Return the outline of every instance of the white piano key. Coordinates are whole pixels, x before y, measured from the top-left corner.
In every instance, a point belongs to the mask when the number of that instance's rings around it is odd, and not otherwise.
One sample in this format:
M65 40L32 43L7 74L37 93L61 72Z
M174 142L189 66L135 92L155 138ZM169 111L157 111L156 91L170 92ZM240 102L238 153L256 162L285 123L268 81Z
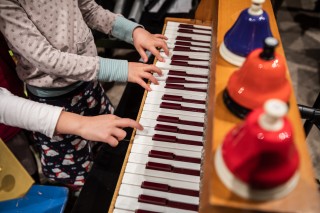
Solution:
M200 172L200 164L184 162L171 160L164 159L158 158L148 157L148 155L136 153L131 153L129 156L128 162L146 165L149 162L153 162L157 163L168 164L175 167L184 168L195 170L199 170Z
M189 25L193 26L197 28L212 30L212 27L208 26L199 25L193 24L180 23L178 22L168 21L166 24L166 28L169 27L178 27L182 24L185 25Z
M147 97L153 98L156 99L162 99L163 95L171 95L180 96L185 99L189 99L197 101L206 101L206 97L204 96L198 96L196 92L195 95L189 94L188 95L184 94L165 93L160 91L151 91L153 92L148 92ZM200 103L199 105L201 105Z
M131 211L123 210L115 208L113 211L113 213L134 213L134 211Z
M186 72L185 74L181 72L185 72L180 70L176 71L177 72L181 73L181 75L175 75L169 74L169 70L164 70L163 68L162 72L162 75L160 76L156 73L154 73L154 77L159 81L159 80L162 81L168 80L166 79L169 77L184 78L185 80L190 81L195 81L199 82L208 83L208 76L206 75L202 75L200 79L200 77L186 77L189 75L198 75L198 73L190 71Z
M126 184L122 184L119 191L119 195L124 196L136 198L138 198L140 194L163 198L173 201L185 203L198 205L199 203L199 198L185 195L174 194L165 192L147 189L142 188L139 186L132 185Z
M161 115L165 116L169 116L179 118L179 120L182 120L196 122L204 123L204 118L199 117L187 116L174 114L166 113L153 112L151 113L148 111L144 112L143 110L141 116L143 118L145 118L157 120L157 118Z
M168 56L161 50L160 49L160 54L163 58L167 59L171 59L173 55L188 56L195 59L208 60L209 62L210 58L211 60L210 53L200 52L191 52L177 51L169 50L169 54Z
M197 158L201 159L201 157L202 153L200 152L191 151L181 150L172 150L172 149L155 146L146 145L138 144L133 144L131 149L131 153L139 153L148 155L151 150L166 152L172 153L179 156L184 156L193 158Z
M191 46L187 46L174 43L172 45L171 41L169 44L167 43L168 48L171 50L174 50L172 49L180 47L187 48L188 48L193 51L200 51L207 52L211 52L211 48L209 47L205 47Z
M188 103L186 102L180 101L182 102L177 101L165 100L161 100L160 98L160 100L156 98L151 96L147 96L146 101L145 99L145 103L157 105L159 106L162 102L166 102L176 104L174 103L179 104L180 104L185 107L190 107L194 108L201 109L205 110L206 109L205 104Z
M207 61L187 61L189 65L198 65L205 66L209 66L210 63ZM172 60L168 59L164 62L163 62L164 64L169 65L172 63Z
M194 42L190 42L186 41L184 42L188 43L188 45L178 44L179 42L178 43L175 41L169 40L171 41L167 42L168 48L172 48L171 49L175 47L176 45L183 46L191 46L189 47L195 46L199 47L201 46L203 48L207 48L210 52L211 48L211 44L209 43ZM184 41L179 41L182 42Z
M187 116L200 117L204 118L205 114L205 113L200 112L196 112L180 110L172 109L160 108L159 106L145 103L143 109L143 111L149 111L150 113L154 112L162 114L162 113L169 114L183 115Z
M191 71L195 71L197 74L202 75L207 75L207 77L209 73L209 69L207 68L199 68L184 66L173 65L167 64L164 62L160 62L159 60L156 64L156 68L157 67L161 69L167 69L176 70Z
M191 151L200 152L203 150L203 146L185 144L175 143L170 142L156 141L152 140L152 137L144 136L140 135L136 135L133 142L134 144L138 144L145 145L162 147L164 148L177 149Z
M139 186L141 186L142 182L146 181L151 182L162 184L166 184L172 187L182 188L183 189L187 189L191 190L200 191L200 185L196 183L180 181L172 180L170 179L153 177L141 175L138 174L124 173L123 180L122 178L122 183Z
M190 88L203 89L207 89L208 85L206 84L199 84L193 83L191 84L182 84L184 86ZM160 85L164 87L165 86L168 84L180 84L182 83L168 83L161 81L160 81L158 85ZM152 82L151 84L153 84Z
M151 84L150 85L152 91L156 91L165 93L166 94L177 94L188 95L188 94L201 96L203 97L207 97L207 92L201 91L197 91L185 90L179 89L165 88L164 85L159 82L159 85ZM189 87L187 84L185 87Z
M204 128L199 126L193 126L181 124L166 122L158 121L154 119L143 118L141 117L139 121L140 124L144 127L156 128L154 127L158 124L172 126L174 126L180 129L194 131L203 132L204 130Z
M202 142L203 140L203 136L198 136L187 134L176 133L163 131L157 130L151 127L146 127L145 125L144 130L137 130L136 133L138 135L150 136L151 137L155 135L156 134L158 134L170 136L174 136L180 139L196 141Z
M144 203L140 203L137 198L128 197L124 196L118 196L115 206L119 209L131 210L135 210L139 209L143 210L159 212L168 213L173 213L171 212L178 213L191 213L195 211L191 211L173 208L168 207L164 206L150 204Z
M125 172L130 173L137 174L154 177L165 178L176 180L186 181L195 183L199 184L200 182L200 177L198 176L189 175L176 173L169 172L156 170L146 169L146 166L142 164L139 164L128 162L126 167Z
M192 34L188 33L180 32L176 32L168 30L165 30L164 35L168 38L177 40L177 36L188 37L193 39L198 40L209 42L211 41L211 36L207 35Z

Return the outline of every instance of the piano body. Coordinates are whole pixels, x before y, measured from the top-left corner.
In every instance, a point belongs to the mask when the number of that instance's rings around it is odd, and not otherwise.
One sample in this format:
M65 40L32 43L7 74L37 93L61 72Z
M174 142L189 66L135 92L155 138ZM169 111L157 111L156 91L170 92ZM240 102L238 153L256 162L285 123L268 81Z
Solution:
M223 39L224 35L235 21L242 10L251 4L250 0L237 1L223 0L202 0L197 10L195 19L167 18L164 28L164 34L170 37L168 43L174 54L168 58L165 63L155 63L164 70L165 76L159 77L160 85L152 85L153 91L149 93L145 92L137 119L145 126L145 130L134 132L131 139L109 212L256 212L320 212L320 195L316 184L298 109L293 92L290 99L290 109L288 115L294 126L294 139L300 155L300 177L298 185L290 194L281 199L262 202L256 202L238 197L225 187L219 179L216 173L213 161L216 149L230 129L242 121L229 112L222 101L222 93L231 74L237 68L223 60L218 52L218 48ZM281 41L270 1L267 0L263 7L270 16L270 24L273 34L280 42L277 51L284 56ZM184 86L180 89L176 84Z

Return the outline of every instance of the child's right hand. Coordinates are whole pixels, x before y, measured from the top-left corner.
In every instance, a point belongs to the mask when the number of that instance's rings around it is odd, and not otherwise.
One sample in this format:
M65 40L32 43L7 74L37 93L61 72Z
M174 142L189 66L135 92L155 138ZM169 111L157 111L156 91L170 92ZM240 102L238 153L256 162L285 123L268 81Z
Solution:
M79 128L79 135L87 140L104 142L114 147L118 145L119 141L123 140L126 136L126 132L122 129L127 127L136 128L143 131L143 127L139 123L134 120L127 118L121 118L115 115L109 114L104 115L94 116L93 117L83 116L81 124Z
M158 82L154 76L153 77L152 73L156 73L161 76L162 75L162 71L157 67L155 65L139 63L135 62L129 62L128 73L128 81L134 83L136 83L140 85L144 88L149 91L151 91L151 89L149 85L142 79L145 79L150 80L152 83L157 84L158 84Z

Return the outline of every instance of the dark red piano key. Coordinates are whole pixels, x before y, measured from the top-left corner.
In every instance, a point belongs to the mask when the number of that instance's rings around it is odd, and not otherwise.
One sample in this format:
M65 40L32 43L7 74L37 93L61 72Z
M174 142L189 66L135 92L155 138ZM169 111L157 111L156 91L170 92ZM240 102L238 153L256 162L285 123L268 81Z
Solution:
M183 24L179 24L179 28L182 28L195 29L206 31L210 31L211 33L211 29L209 29L197 27L193 25Z
M156 170L161 171L169 172L182 174L196 176L200 176L200 171L198 170L196 170L184 168L175 167L169 164L160 163L152 162L148 161L146 165L146 169Z
M170 136L158 134L154 134L156 135L153 135L152 140L157 141L164 142L168 142L182 144L190 145L203 146L202 142L195 141L191 140L179 139L178 138L174 136Z
M193 45L192 42L185 42L181 41L177 41L176 40L175 45L184 46L198 47L203 48L211 48L207 46L197 45Z
M171 60L174 61L181 61L179 60L188 61L209 61L209 60L197 58L192 58L188 56L176 55L175 53L173 56L172 54Z
M192 49L189 47L179 46L175 46L173 49L173 51L177 51L192 52L197 52L206 53L210 53L210 51L202 50Z
M188 162L191 163L195 163L199 164L201 163L201 159L199 158L189 157L176 155L173 153L161 151L155 150L150 150L148 156L150 157L166 159L178 161Z
M166 184L155 183L153 182L145 181L141 184L141 188L149 189L151 190L162 191L177 194L186 195L195 197L199 197L199 191L195 190L185 189L183 188L173 187Z
M139 195L138 200L138 202L147 203L153 204L156 205L167 206L167 199L151 196L145 195L141 194L143 195Z
M153 196L145 195L141 194L138 198L138 202L164 206L181 209L193 211L197 211L198 209L198 205L185 203L173 201L171 201L167 199Z
M178 127L169 125L157 124L156 123L155 130L162 131L171 132L178 133L179 130Z
M202 40L193 39L190 37L182 36L178 36L177 35L176 40L187 41L191 41L203 43L206 43L210 44L210 41L206 41Z
M166 159L172 160L176 157L175 156L173 153L161 151L154 150L150 150L148 156L151 157Z
M146 210L138 209L134 211L136 212L134 213L160 213L158 212L150 211Z
M208 69L208 66L203 65L189 64L188 62L180 61L171 61L170 65L181 66L190 67L199 68Z
M211 36L211 33L203 32L198 32L191 29L178 29L178 32L183 33L193 34L207 36Z
M204 123L200 122L191 121L183 120L179 119L179 117L169 116L160 115L157 117L157 121L167 122L174 123L178 123L186 125L197 126L203 127L204 125Z
M207 84L207 82L196 81L188 80L184 79L186 78L174 77L169 76L166 80L166 83L181 83L185 84L189 83L196 84Z
M182 71L169 70L168 75L182 76L187 77L191 77L206 78L207 80L208 76L204 75L190 74L186 73L188 72Z
M205 113L205 109L198 108L192 107L185 107L180 104L174 103L163 102L160 104L160 108L170 109L177 110L185 111L196 112Z
M205 89L197 88L193 88L189 87L179 84L171 84L169 83L165 85L165 88L172 89L182 90L189 91L204 92L208 91Z
M161 191L168 192L170 188L170 186L166 184L164 184L156 183L147 181L143 181L141 185L141 188L149 189L152 190Z
M169 95L165 94L162 96L162 100L178 101L179 102L192 103L205 105L206 102L201 100L196 100L183 98L182 96L174 95Z
M176 133L189 135L202 136L203 134L203 133L198 131L188 130L182 129L175 126L169 125L160 124L156 124L155 129L156 130L160 131L171 132Z
M146 169L157 170L162 171L171 172L173 171L173 167L171 165L167 164L158 163L154 162L147 162L146 167Z

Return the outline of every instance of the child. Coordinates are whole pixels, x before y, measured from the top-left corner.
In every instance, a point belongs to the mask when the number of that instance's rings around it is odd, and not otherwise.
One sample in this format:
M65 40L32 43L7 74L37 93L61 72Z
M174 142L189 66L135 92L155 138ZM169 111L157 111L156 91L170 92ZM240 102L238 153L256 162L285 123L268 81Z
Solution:
M154 83L158 83L151 73L155 72L161 75L161 70L153 65L137 63L129 63L123 60L112 60L98 57L92 34L89 27L93 28L133 44L143 59L147 61L145 50L148 50L156 56L158 60L163 61L158 50L161 47L168 55L168 49L163 35L152 35L140 26L99 6L92 0L76 0L46 1L42 2L31 0L22 1L12 0L0 0L0 29L8 41L9 46L18 58L17 71L18 75L27 85L29 97L35 101L63 107L65 111L73 112L83 115L93 115L113 113L113 108L98 81L127 81L137 83L149 91L149 86L144 82L143 78L147 79ZM87 176L92 161L92 157L90 141L73 135L56 136L51 139L44 135L35 132L34 137L41 150L41 161L44 174L51 179L68 184L73 187L83 185L83 182L75 180Z

